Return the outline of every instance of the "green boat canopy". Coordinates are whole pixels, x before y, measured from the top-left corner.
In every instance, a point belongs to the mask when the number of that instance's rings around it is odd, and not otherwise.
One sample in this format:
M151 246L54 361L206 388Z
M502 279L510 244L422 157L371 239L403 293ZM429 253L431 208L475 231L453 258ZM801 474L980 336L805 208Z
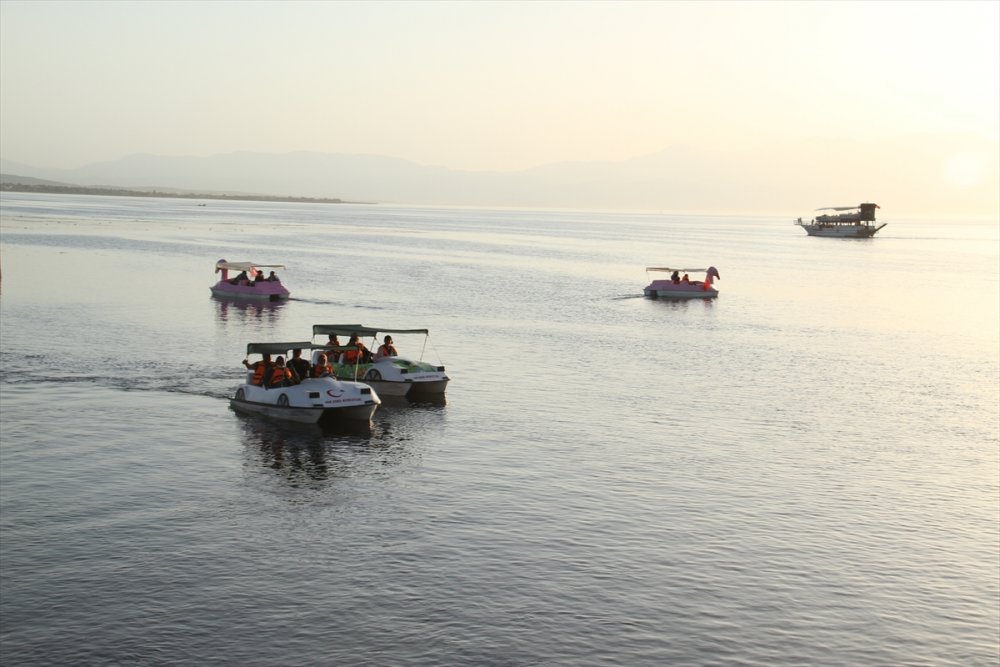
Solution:
M251 343L247 344L247 354L260 354L283 355L294 349L311 350L335 351L339 352L359 349L354 345L329 346L306 341L304 342L285 342Z
M342 324L318 324L313 326L313 336L334 334L340 336L350 336L356 334L360 337L375 336L380 333L389 334L420 334L429 335L429 329L400 329L367 327L362 325Z
M251 262L235 262L219 261L216 265L216 271L223 269L247 271L254 268L286 268L285 265L279 264L262 264Z

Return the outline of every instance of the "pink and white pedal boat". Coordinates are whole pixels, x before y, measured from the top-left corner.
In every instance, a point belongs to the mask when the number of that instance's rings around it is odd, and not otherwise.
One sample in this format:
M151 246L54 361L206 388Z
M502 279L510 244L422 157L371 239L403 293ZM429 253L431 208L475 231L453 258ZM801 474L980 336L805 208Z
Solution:
M251 262L229 262L221 258L216 264L215 273L221 272L221 279L210 288L214 297L248 300L280 301L288 299L290 294L277 277L270 278L260 269L283 269L285 265L272 265L258 264ZM230 270L241 272L231 279L229 275ZM275 272L271 271L272 277Z
M680 299L695 298L713 298L718 295L718 291L713 285L713 281L721 278L718 271L713 265L705 269L694 269L659 267L646 267L646 272L664 272L671 273L671 277L662 279L654 279L644 289L644 296L658 298L676 298ZM690 280L688 274L705 272L705 277L703 281Z

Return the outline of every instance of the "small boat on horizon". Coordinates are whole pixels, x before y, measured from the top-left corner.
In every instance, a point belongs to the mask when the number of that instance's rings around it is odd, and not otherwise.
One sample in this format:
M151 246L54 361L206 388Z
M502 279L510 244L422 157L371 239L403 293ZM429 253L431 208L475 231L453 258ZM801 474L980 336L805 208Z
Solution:
M221 272L221 279L210 288L213 296L223 298L255 300L278 301L288 299L290 294L273 271L266 277L262 269L285 269L284 265L276 264L270 265L251 262L229 262L224 259L219 259L215 266L215 273ZM229 277L229 270L240 271L234 278Z
M794 225L801 226L811 236L849 238L870 238L888 223L875 226L875 210L881 208L875 203L863 203L855 206L828 207L817 209L817 211L833 211L818 215L809 222L804 222L801 217L794 221Z
M719 272L714 266L710 266L706 269L693 269L662 267L646 267L646 272L666 272L671 273L671 278L654 279L644 289L644 296L658 298L679 298L683 299L696 298L713 298L718 295L718 291L713 285L714 280L721 279ZM689 277L689 273L700 273L705 272L705 277L703 281L692 281Z

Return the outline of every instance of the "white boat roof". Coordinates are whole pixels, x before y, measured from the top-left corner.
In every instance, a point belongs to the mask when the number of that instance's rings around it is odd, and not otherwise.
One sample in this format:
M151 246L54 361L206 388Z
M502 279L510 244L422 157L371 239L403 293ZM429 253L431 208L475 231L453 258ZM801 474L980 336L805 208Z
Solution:
M375 336L380 333L389 334L420 334L429 335L429 329L409 329L389 328L367 327L362 325L342 324L318 324L313 326L313 336L334 334L338 335L348 336L356 334L360 337L371 336Z
M293 349L310 350L340 351L357 349L355 345L328 346L321 344L317 344L310 341L305 341L301 342L283 342L247 343L247 354L261 354L284 355Z
M252 262L235 262L219 261L216 265L216 269L224 269L246 271L255 268L286 268L285 265L277 264L263 264Z
M846 206L826 207L816 209L817 211L828 210L838 211L857 210L862 208L862 206L870 205L876 208L881 208L876 204L869 204L865 203L867 204L862 204L850 206Z
M646 267L646 271L656 271L671 272L675 271L680 272L702 272L707 271L707 268L681 268L659 267Z

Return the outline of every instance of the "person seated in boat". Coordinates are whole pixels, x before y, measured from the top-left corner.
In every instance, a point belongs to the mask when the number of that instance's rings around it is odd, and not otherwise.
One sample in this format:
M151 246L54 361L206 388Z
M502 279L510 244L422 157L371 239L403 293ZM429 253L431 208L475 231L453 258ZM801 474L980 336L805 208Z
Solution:
M329 377L333 377L334 374L332 366L328 362L328 358L326 354L322 353L317 357L317 363L312 367L311 372L312 377L316 378Z
M230 280L229 279L230 284L237 285L244 284L248 279L246 271L241 271L237 276Z
M243 365L254 373L250 383L257 386L263 386L265 377L269 368L273 366L271 359L269 354L263 354L262 359L250 364L246 358L242 361Z
M681 281L682 284L689 284L689 277L687 273L685 273L682 278Z
M675 270L672 274L671 276L671 280L673 284L679 284L680 280L679 272Z
M380 359L386 357L391 357L398 356L398 352L394 346L392 337L387 334L384 338L383 344L378 347L375 358Z
M292 358L288 360L287 365L295 374L300 381L310 377L311 366L309 362L301 357L302 351L299 347L292 350Z
M265 280L269 282L280 282L279 278L278 278L273 270L271 270L267 278Z
M341 346L338 336L335 334L329 334L327 343L325 344L327 347L331 347L335 348ZM330 359L331 363L338 363L340 358L342 355L340 351L335 351L331 353Z
M297 384L293 372L285 364L284 356L278 356L270 371L270 376L267 382L267 387L270 388L289 386Z
M347 344L348 346L352 346L357 349L346 350L342 356L342 363L348 364L363 363L368 363L371 359L371 354L360 340L357 334L352 334Z

